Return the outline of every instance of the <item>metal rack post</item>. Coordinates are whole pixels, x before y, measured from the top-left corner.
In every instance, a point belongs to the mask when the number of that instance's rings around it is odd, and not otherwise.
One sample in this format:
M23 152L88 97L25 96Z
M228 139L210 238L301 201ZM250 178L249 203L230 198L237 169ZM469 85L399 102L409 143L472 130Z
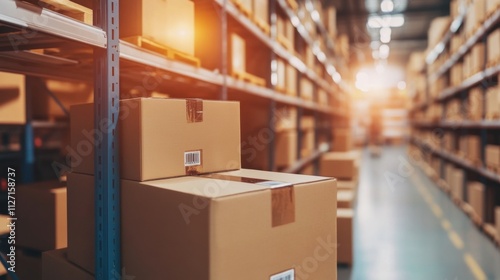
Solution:
M119 13L119 0L95 0L94 5L94 22L106 32L106 49L94 49L95 63L94 98L95 130L102 135L102 141L96 141L94 165L95 183L95 277L100 280L121 279L120 228L120 188L118 156L118 130L117 123L119 115Z

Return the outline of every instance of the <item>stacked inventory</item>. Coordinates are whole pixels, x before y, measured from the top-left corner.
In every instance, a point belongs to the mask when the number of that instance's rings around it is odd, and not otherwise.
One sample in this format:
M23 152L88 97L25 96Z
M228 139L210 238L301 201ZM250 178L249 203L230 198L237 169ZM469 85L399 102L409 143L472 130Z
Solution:
M409 151L420 150L424 155L422 164L429 174L471 218L477 225L483 227L487 233L493 237L498 235L495 229L495 210L500 204L498 197L500 182L499 164L500 158L499 134L500 124L498 111L500 107L498 85L500 71L498 45L500 41L500 30L498 25L500 14L497 1L460 1L456 0L451 3L451 19L431 26L429 41L430 43L427 58L427 98L412 109L413 126L412 133L413 148Z

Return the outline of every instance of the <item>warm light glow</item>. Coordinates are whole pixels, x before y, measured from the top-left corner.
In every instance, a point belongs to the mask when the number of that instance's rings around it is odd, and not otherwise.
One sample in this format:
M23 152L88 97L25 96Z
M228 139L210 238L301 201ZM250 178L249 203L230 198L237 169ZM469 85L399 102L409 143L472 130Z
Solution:
M380 42L376 41L372 41L370 44L371 49L374 50L378 50L379 46L380 46Z
M380 41L385 44L390 42L391 40L391 28L387 27L384 27L380 29Z
M389 55L390 49L388 45L384 44L379 47L379 55L380 59L387 59Z
M397 86L399 90L403 90L406 89L406 83L405 81L402 81L398 82Z
M377 50L373 50L372 53L372 57L374 60L378 60L379 58L379 51Z
M404 25L405 19L404 21L404 17L401 13L397 15L375 16L370 16L368 19L367 26L371 28L393 27L400 27Z
M314 21L318 21L320 20L320 16L318 12L319 11L313 10L315 11L311 12L311 17Z
M385 69L385 68L384 64L380 63L377 64L375 69L378 74L380 74L384 73Z
M392 12L394 9L394 3L390 0L383 0L381 3L381 11L385 13Z

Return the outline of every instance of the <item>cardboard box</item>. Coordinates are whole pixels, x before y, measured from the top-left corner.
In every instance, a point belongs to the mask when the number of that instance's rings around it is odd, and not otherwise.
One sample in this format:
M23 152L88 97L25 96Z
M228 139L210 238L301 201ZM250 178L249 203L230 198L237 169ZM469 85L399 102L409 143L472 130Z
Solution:
M314 129L306 129L308 130L303 130L302 135L302 140L301 138L302 143L301 148L301 157L304 158L310 156L315 150L315 133Z
M360 157L358 152L354 151L349 152L332 152L325 154L321 157L320 164L320 175L323 176L332 177L345 180L349 180L357 177L359 169L359 161Z
M337 189L340 190L350 190L355 192L356 191L358 186L358 181L356 177L355 179L351 180L337 180Z
M337 31L336 14L336 10L334 6L330 6L326 9L325 14L325 25L331 38L336 38L337 36Z
M430 27L428 31L428 44L430 48L432 48L437 44L444 34L449 27L451 22L450 18L449 16L445 16L443 17L438 17L433 20L432 21Z
M304 77L303 76L300 80L300 97L305 100L309 101L313 101L314 95L313 91L314 91L313 85L311 81L308 79Z
M333 144L332 142L333 151L342 152L346 152L352 150L353 144L352 137L352 133L350 128L335 128L333 131Z
M309 165L305 167L305 168L300 171L300 174L307 175L315 175L315 169L313 164L309 164Z
M498 47L500 43L500 29L495 29L488 35L487 40L487 62L489 65L493 65L498 63L500 59L500 48L498 48Z
M467 184L468 190L468 202L474 211L475 215L479 220L480 223L482 223L484 218L484 216L485 186L481 183L472 181L474 182L470 182Z
M33 117L39 119L64 118L68 118L68 116L64 110L69 111L71 105L93 102L94 93L93 92L93 86L91 83L83 82L72 82L52 80L46 80L45 83L46 88L62 103L64 109L42 88L37 88L43 85L32 85L33 90L32 99Z
M324 106L329 106L329 95L326 91L321 88L318 88L318 92L317 95L318 95L317 99L317 103Z
M292 65L288 64L286 66L286 93L290 95L291 96L297 96L297 71Z
M469 93L469 106L468 110L469 114L469 119L472 120L478 121L483 119L484 103L484 95L482 90L480 87L476 87L472 89L471 89Z
M0 124L22 124L26 123L26 93L25 76L23 75L13 74L4 72L0 72Z
M134 37L139 36L175 50L190 55L194 56L194 2L187 0L144 0L140 1L124 1L119 4L120 14L120 18L128 20L120 20L120 38Z
M267 279L272 275L294 268L297 277L306 275L312 279L336 279L336 181L321 177L250 170L239 170L203 176L191 176L144 182L121 180L122 267L126 267L127 273L139 279L181 279L185 280L220 279ZM93 270L94 241L93 236L94 225L94 199L93 176L72 173L68 175L69 197L69 241L68 256L69 260L86 269ZM322 253L316 271L304 271L304 262L314 255L315 250ZM270 185L280 184L285 181L294 187L280 187L271 189ZM71 216L76 212L83 213L79 216Z
M265 0L253 0L254 19L258 24L262 25L269 26L269 1Z
M474 22L475 26L474 27L476 28L483 22L486 17L486 4L487 0L474 0L472 1L474 8Z
M338 244L337 253L338 263L347 264L351 265L353 262L353 221L354 213L352 209L337 209L337 236Z
M500 8L500 0L486 0L486 14L488 15L496 11L497 11L498 8Z
M486 145L485 156L486 165L489 167L495 168L496 169L500 168L500 146L498 145Z
M49 181L45 182L26 185L19 185L16 189L16 193L17 209L16 214L18 219L16 222L16 245L34 250L43 251L67 247L67 191L65 185L57 181Z
M232 73L246 73L246 43L244 39L235 33L231 33L230 40L231 40L230 55L230 65Z
M473 47L471 51L472 59L472 74L476 74L484 69L485 51L485 47L484 43L479 42L481 43L476 43Z
M467 154L467 158L474 163L478 163L481 162L481 141L479 136L473 135L469 135L468 137Z
M29 250L17 248L16 253L16 264L15 271L18 279L25 280L23 279L30 280L42 280L42 253L34 250ZM55 279L63 279L61 278L52 278ZM8 279L12 279L9 276Z
M48 251L43 253L42 259L43 269L43 277L40 279L47 280L52 280L56 279L67 280L95 280L94 276L72 263L68 261L67 256L67 249L60 249L58 250ZM122 279L127 279L126 275L122 275ZM123 272L119 271L118 273L119 275ZM133 280L133 275L130 275L132 278Z
M122 178L132 180L140 181L179 176L194 173L206 173L239 169L241 165L240 160L240 115L238 102L218 101L210 101L194 99L170 99L139 98L120 101L119 134L120 174ZM94 174L94 151L92 143L100 139L102 133L94 131L93 104L76 105L71 108L71 118L72 166L75 173Z
M453 196L461 201L465 200L464 199L464 194L463 196L464 190L464 170L459 168L457 168L452 171L452 179L451 184L452 192Z
M288 17L283 17L277 16L277 19L276 24L278 40L283 44L283 46L289 50L293 50L294 48L295 27L292 24Z
M287 130L295 130L297 127L297 109L296 107L288 106L284 106L279 108L278 107L275 122L275 132L279 132Z
M485 114L487 119L496 119L500 118L500 89L497 85L496 87L491 87L487 89L486 94L486 110Z
M294 164L297 160L297 150L298 136L296 130L290 130L286 131L276 132L275 147L275 165L278 167L288 167Z
M337 208L353 208L354 192L351 190L338 190L337 193Z

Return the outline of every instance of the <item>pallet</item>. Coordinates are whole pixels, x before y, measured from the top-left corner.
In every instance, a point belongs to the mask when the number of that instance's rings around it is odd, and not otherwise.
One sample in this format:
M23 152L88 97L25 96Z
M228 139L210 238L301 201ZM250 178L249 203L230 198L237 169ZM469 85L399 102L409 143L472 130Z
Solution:
M191 55L183 53L178 51L145 38L141 36L134 36L121 39L125 41L131 43L140 47L146 49L165 55L169 59L173 60L180 61L193 65L199 68L201 64L199 59Z
M250 18L252 18L252 14L253 14L251 10L250 10L242 4L242 2L238 0L231 0L240 11L242 13L247 17Z
M278 34L277 39L278 43L280 43L286 49L290 51L294 51L294 48L292 42L287 38L280 34Z
M43 5L47 5L46 8L53 10L59 13L93 26L93 13L92 9L86 7L68 0L39 0L39 4Z
M253 84L260 86L265 87L266 83L265 79L261 78L246 72L237 71L233 71L232 74L232 76L239 80L246 81Z
M297 2L294 0L286 0L286 2L291 9L295 11L297 11L299 6Z
M267 35L270 35L270 28L269 24L265 21L261 19L254 16L253 19L254 23Z

